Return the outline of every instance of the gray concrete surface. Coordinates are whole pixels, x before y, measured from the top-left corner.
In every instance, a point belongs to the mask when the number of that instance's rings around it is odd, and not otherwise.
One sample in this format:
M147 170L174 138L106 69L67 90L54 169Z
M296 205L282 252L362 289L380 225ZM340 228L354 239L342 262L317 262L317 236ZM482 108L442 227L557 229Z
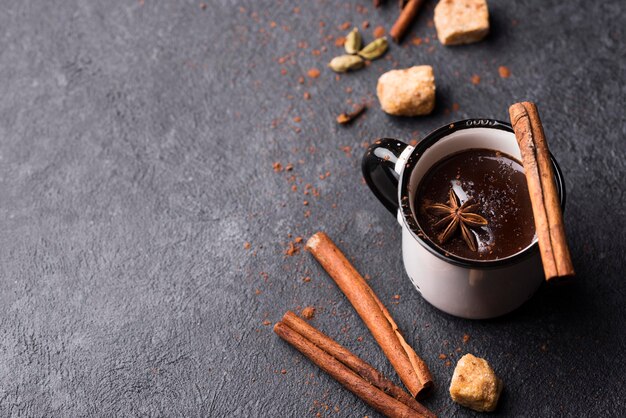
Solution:
M435 29L428 25L434 2L428 2L405 43L365 70L336 79L324 65L341 50L333 45L343 22L370 21L366 39L379 24L389 29L398 11L395 1L376 11L369 2L208 1L204 11L198 1L74 1L5 1L0 23L0 415L14 417L143 416L283 417L321 416L356 417L377 415L275 336L265 321L276 322L287 309L318 307L312 323L399 382L387 360L339 290L308 254L283 255L291 239L324 230L335 239L369 281L433 372L438 389L425 404L441 416L478 416L451 402L446 390L454 368L438 357L445 353L453 364L465 351L487 358L507 385L495 416L623 416L626 404L624 233L626 14L621 1L490 1L492 32L483 43L446 49L435 40ZM443 124L469 117L507 118L507 105L525 98L538 103L551 147L565 173L569 196L565 220L578 277L569 287L545 288L514 314L492 321L465 321L442 314L423 301L405 277L400 259L400 227L362 184L359 166L363 143L384 135L416 141ZM383 115L374 99L376 78L387 69L417 64L433 64L437 80L437 108L431 116L409 120ZM353 125L344 129L334 122L335 115L350 108L347 100L369 100L373 106ZM274 172L273 162L295 165L291 172ZM508 66L512 76L502 79L497 67ZM314 66L322 71L316 80L305 75ZM429 44L412 45L414 37L429 37ZM481 76L480 85L471 84L472 74ZM307 182L318 192L304 195Z

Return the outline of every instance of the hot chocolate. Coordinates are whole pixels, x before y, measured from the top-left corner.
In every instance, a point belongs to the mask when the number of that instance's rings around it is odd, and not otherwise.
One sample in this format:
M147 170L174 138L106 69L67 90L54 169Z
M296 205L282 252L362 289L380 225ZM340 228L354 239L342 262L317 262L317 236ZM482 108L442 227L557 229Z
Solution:
M477 260L495 260L511 256L523 250L531 244L535 238L535 230L533 214L527 184L522 165L518 160L502 152L486 149L470 149L452 155L438 162L426 173L418 187L414 206L418 223L425 235L446 253L463 258Z

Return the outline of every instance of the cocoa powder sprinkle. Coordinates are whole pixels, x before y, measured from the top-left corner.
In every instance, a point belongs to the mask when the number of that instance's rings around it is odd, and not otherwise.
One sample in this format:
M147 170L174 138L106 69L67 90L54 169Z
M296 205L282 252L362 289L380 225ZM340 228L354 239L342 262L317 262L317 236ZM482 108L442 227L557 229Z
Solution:
M338 37L337 37L335 41L335 46L340 47L344 46L345 42L346 42L346 38L342 36Z
M316 68L312 68L308 70L307 75L311 78L315 79L319 77L320 75L320 70Z
M302 310L301 315L303 318L309 320L313 318L315 314L316 309L312 306L307 306Z

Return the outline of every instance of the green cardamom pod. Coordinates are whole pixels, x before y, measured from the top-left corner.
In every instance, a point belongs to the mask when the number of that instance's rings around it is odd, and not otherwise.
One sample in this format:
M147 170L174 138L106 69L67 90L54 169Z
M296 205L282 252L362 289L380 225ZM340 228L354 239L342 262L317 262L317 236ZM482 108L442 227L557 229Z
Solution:
M361 49L362 45L362 38L358 28L355 27L347 36L344 46L347 53L350 54L355 54Z
M363 49L358 52L358 55L365 59L370 60L374 60L382 56L386 51L388 47L388 43L386 37L382 37L377 39L366 45Z
M364 65L364 61L360 56L356 55L344 55L333 58L328 65L333 71L341 73L346 72L350 70L356 70L362 68Z

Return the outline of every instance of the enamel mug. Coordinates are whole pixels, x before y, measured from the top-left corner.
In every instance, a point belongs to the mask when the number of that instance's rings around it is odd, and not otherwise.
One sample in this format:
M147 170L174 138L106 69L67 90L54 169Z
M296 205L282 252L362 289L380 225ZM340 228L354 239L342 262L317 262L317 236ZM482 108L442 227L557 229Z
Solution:
M471 260L446 253L425 236L416 220L415 194L420 181L432 166L446 157L464 150L476 148L489 149L505 153L521 161L521 155L514 133L509 123L489 119L471 119L452 123L431 133L414 147L395 139L387 138L379 139L367 149L362 161L363 175L372 192L396 218L402 229L402 256L406 273L423 298L438 309L454 316L472 319L483 319L496 317L512 311L521 305L532 296L544 280L542 266L536 238L528 247L511 256L495 260ZM565 202L564 184L559 166L551 155L557 188L563 207Z

